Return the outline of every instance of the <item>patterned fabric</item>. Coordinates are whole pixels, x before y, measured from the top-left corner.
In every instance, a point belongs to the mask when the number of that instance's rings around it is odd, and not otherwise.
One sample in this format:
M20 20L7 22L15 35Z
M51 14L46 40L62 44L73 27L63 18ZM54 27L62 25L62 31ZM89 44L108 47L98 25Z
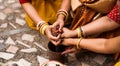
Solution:
M31 0L19 0L21 4L28 2L31 2Z
M113 9L107 16L116 22L120 24L120 14L118 10L118 5L116 4Z

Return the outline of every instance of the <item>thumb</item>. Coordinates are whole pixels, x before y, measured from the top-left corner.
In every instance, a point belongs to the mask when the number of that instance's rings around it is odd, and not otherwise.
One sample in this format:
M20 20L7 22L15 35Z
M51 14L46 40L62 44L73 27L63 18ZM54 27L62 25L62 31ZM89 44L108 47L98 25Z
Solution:
M56 27L57 23L58 22L56 22L52 24L52 27Z
M61 53L62 55L65 54L69 53L70 51L71 50L66 50Z
M70 48L72 49L66 49L66 50L61 53L63 54L74 53L76 53L74 48Z

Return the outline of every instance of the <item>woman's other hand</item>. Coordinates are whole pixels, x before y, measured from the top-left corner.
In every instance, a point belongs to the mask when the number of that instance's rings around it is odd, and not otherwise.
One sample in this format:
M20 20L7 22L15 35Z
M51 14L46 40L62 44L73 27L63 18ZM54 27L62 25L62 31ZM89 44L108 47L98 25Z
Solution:
M56 29L58 29L61 34L62 32L62 31L64 24L64 20L62 19L57 19L56 21L52 26ZM59 26L59 27L58 28L58 26Z
M64 27L63 30L63 32L61 36L63 38L68 38L73 37L77 37L77 31L75 30L71 30L67 28Z
M69 47L64 51L60 54L63 54L73 53L77 53L77 50L75 46L71 46Z
M62 52L62 54L75 53L78 51L76 47L76 43L77 44L79 39L69 38L64 38L61 43L61 44L67 46L71 46L69 48Z
M55 45L59 44L61 41L60 37L61 35L62 34L58 34L57 36L52 35L52 31L53 27L51 24L50 26L46 28L45 33L48 38L49 42L50 41Z

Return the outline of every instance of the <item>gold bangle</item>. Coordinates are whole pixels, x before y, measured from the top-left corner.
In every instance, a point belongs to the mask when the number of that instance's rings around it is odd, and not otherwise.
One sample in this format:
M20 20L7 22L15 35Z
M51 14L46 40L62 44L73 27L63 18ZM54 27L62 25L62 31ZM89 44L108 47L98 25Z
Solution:
M58 10L58 12L64 12L68 17L68 12L66 10L62 9Z
M61 13L65 18L66 21L67 15L63 12L58 12L56 16L58 17Z
M46 24L43 28L42 30L42 34L45 35L45 30L49 25Z
M44 27L49 25L46 23L44 23L41 27L39 31L40 31L40 33L44 35L44 31L46 28Z
M49 24L44 24L41 28L40 32L42 32L40 33L44 35L44 30L46 25L47 25Z
M81 26L80 30L81 28L81 34L83 37L87 37L86 33L85 32L82 28Z
M40 29L40 33L42 33L42 30L44 26L46 23L42 24Z
M76 46L77 49L80 49L80 46L79 45L82 39L81 37L78 41L77 45Z
M68 18L68 12L65 10L64 9L60 9L59 11L58 9L57 16L58 18L58 15L63 14L65 16L64 20L66 21Z
M75 30L77 30L78 38L82 37L82 35L80 27L79 27Z

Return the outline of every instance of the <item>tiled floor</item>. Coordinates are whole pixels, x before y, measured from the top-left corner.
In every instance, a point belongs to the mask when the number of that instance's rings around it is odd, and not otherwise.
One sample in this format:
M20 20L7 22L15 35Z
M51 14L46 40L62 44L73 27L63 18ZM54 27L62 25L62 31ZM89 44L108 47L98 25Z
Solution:
M40 32L33 30L28 27L24 19L25 15L23 10L22 10L21 6L18 1L19 0L0 0L0 66L4 66L7 63L12 62L16 62L22 65L19 66L24 66L21 64L27 64L27 66L39 66L44 60L47 61L48 59L48 54L47 45L48 41L46 37L38 33ZM76 58L75 59L75 55L68 55L68 61L67 66L113 66L114 62L113 57L113 55L107 55L99 54L91 52L81 52L76 54Z

